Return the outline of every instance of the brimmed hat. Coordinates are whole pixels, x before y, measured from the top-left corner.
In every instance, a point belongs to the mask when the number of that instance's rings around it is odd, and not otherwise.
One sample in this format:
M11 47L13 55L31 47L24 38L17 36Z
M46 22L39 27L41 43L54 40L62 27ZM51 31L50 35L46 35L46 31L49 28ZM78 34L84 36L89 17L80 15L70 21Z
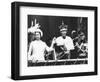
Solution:
M32 27L28 28L28 33L33 33L33 35L35 31L41 27L38 22L37 24L36 22L36 18L35 21L35 25L33 27L33 21L31 22L31 26Z
M32 27L28 28L28 33L34 33L36 30L37 29L41 28L40 27L40 25L38 23L34 26L30 26Z

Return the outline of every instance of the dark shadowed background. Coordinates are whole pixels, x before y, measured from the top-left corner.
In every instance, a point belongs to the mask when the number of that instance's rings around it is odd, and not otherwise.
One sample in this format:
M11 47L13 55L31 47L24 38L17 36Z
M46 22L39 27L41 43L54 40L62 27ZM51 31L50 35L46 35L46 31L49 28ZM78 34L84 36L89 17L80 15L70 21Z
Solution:
M63 20L64 24L68 25L68 31L67 35L71 37L71 34L72 30L75 30L79 32L79 31L83 31L85 33L86 39L87 37L87 25L88 21L86 17L69 17L65 16L67 17L63 16L51 16L37 15L28 15L28 28L30 28L31 24L31 22L35 20L36 18L37 22L38 23L42 26L40 28L43 32L43 37L41 39L46 42L49 47L51 43L51 39L52 41L53 37L57 37L60 36L59 27L62 23ZM28 43L30 43L31 39L30 33L29 35L28 33L29 38L28 36ZM34 21L33 26L35 23Z

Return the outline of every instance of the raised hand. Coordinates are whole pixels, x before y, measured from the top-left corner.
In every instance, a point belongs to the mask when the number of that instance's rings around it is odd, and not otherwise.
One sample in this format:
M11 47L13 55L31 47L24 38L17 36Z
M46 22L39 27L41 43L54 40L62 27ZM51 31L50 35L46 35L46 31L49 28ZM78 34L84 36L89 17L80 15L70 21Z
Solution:
M52 44L55 44L56 42L56 37L54 37L52 41Z

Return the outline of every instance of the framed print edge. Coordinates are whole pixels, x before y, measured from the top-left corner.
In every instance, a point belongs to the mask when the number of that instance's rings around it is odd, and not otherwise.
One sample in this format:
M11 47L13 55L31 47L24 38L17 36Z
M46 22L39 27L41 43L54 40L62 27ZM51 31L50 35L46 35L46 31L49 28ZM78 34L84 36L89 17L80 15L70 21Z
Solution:
M98 52L97 54L98 50L98 46L97 48L98 43L97 39L98 41L97 29L98 31L97 26L98 23L97 18L98 17L97 14L98 12L97 7L88 6L84 6L68 5L52 4L36 3L20 2L12 2L11 7L11 78L15 80L33 79L49 78L67 77L80 76L93 75L97 75L98 71L98 62L97 64L98 58L97 59ZM37 75L21 76L20 75L20 9L18 9L22 6L26 6L37 7L43 7L58 8L62 8L63 10L63 8L67 9L65 8L72 9L77 9L90 10L94 10L95 15L94 18L95 16L94 23L94 29L95 27L94 34L94 39L95 37L94 41L95 39L94 44L94 48L95 46L94 53L95 57L94 58L94 72L85 72L73 73L69 73L53 74Z
M94 52L95 56L95 73L97 76L98 72L98 7L95 7L95 27L94 25L95 29L95 34L94 32L95 40L94 42L95 46L95 54Z
M12 25L11 30L11 78L15 80L18 79L20 70L19 69L19 61L20 63L19 56L19 51L20 53L19 49L20 51L19 47L20 49L19 44L19 36L20 38L19 34L20 36L19 32L20 34L19 29L19 7L15 4L17 3L12 3L11 8L11 27Z

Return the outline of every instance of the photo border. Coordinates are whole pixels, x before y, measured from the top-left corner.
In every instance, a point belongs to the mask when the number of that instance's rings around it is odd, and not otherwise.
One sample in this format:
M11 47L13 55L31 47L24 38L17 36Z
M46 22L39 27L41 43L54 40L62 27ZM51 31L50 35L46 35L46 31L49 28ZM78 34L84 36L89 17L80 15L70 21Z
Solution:
M52 78L65 77L80 76L96 75L97 75L98 70L97 67L98 67L97 64L97 56L98 48L97 48L98 43L97 39L98 41L97 30L98 30L97 27L98 22L97 19L97 7L91 6L83 6L69 5L53 4L36 3L26 2L12 2L11 7L11 78L15 80L19 80L32 79L48 78ZM55 8L68 9L72 9L87 10L94 10L94 16L95 14L94 18L95 16L94 25L95 25L94 28L94 47L95 45L94 52L94 72L90 72L74 73L69 73L57 74L41 75L36 75L24 76L20 76L20 8L21 6L32 7L40 7Z

